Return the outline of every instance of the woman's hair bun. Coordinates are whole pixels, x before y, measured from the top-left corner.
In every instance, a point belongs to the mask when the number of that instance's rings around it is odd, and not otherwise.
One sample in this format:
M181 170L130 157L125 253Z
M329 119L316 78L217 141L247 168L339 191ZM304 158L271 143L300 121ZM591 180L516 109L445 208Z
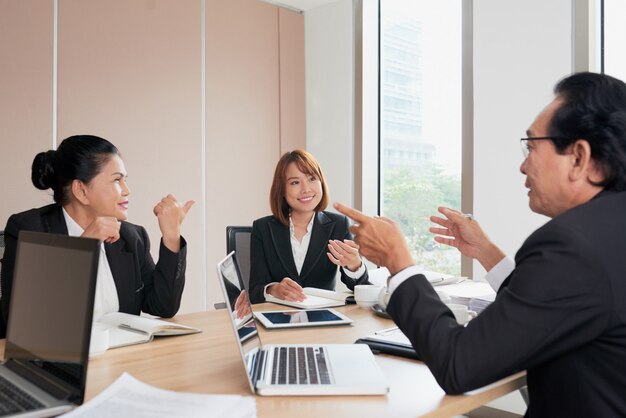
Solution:
M55 175L54 162L56 151L54 150L48 150L50 151L38 153L33 160L31 177L33 185L38 189L42 190L46 190L54 186Z

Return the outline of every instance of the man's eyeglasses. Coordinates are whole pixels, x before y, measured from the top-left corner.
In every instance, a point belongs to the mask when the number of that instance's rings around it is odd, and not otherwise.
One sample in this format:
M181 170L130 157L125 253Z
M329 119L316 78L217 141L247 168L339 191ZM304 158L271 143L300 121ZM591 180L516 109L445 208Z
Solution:
M544 137L536 137L522 138L520 139L521 143L522 152L525 159L528 158L531 148L529 148L528 144L530 141L541 140L563 140L567 138L552 136L546 136Z

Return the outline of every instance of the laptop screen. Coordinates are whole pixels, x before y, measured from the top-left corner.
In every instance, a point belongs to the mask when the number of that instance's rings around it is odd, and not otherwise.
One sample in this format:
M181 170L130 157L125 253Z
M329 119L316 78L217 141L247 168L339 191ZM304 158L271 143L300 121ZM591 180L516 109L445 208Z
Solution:
M15 268L6 343L5 358L18 363L36 375L41 374L56 376L54 382L68 392L70 400L82 399L84 391L99 252L99 244L97 240L52 234L21 231L18 238Z
M255 363L254 358L260 350L262 345L259 337L254 318L252 315L252 308L246 290L242 291L239 287L239 270L233 251L226 258L219 263L217 267L222 289L227 307L230 313L230 318L235 331L242 356L244 360L252 389L254 392L255 372Z

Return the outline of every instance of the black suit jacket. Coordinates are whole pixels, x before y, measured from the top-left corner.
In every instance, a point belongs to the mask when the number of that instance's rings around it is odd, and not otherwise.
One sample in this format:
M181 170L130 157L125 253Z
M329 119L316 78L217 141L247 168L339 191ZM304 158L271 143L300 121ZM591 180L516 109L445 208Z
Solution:
M433 289L422 275L418 274L402 283L391 296L388 311L424 360L444 390L449 393L459 393L485 385L518 371L526 369L530 401L527 417L626 417L626 193L603 192L594 199L556 217L534 232L524 243L516 255L516 268L502 285L495 301L465 328L457 325L451 312L441 303Z
M285 226L272 216L268 216L257 220L253 224L253 229L251 237L251 263L249 287L250 298L252 303L264 302L263 290L266 285L272 282L279 282L287 276L304 287L313 287L331 290L335 290L335 277L338 267L327 258L328 246L328 240L335 239L339 240L352 239L349 229L348 219L342 215L329 212L316 212L309 247L300 274L298 274L293 256L290 238L289 226ZM355 285L367 283L367 271L356 281L348 276L341 268L341 279L349 289L353 289Z
M161 243L158 262L156 266L150 254L150 243L145 228L123 221L120 228L120 239L114 243L105 245L105 250L117 290L119 302L119 311L132 314L138 314L142 311L161 317L173 317L179 308L185 281L186 257L186 243L181 236L181 250L174 254ZM19 231L24 230L62 234L68 233L61 206L54 204L13 215L9 218L5 230L5 241L6 245L1 275L2 295L1 303L3 322L5 326L8 318L17 240Z

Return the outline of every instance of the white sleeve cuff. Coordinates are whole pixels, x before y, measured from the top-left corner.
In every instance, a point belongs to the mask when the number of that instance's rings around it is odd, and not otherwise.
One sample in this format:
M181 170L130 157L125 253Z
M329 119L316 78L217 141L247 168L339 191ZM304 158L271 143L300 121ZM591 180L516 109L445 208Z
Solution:
M362 262L360 267L354 272L351 271L347 268L341 267L342 271L349 277L356 280L357 279L361 277L365 272L366 268L364 263Z
M515 268L515 261L509 257L505 257L498 263L486 274L485 279L493 289L493 290L497 292L504 281L512 272Z
M267 289L271 286L278 284L279 283L273 282L266 285L265 284L263 295L265 300L269 294L268 292L267 294Z
M406 280L411 277L417 274L419 274L424 270L420 266L414 265L406 268L395 275L391 277L388 283L388 292L390 296L394 292L396 288Z

